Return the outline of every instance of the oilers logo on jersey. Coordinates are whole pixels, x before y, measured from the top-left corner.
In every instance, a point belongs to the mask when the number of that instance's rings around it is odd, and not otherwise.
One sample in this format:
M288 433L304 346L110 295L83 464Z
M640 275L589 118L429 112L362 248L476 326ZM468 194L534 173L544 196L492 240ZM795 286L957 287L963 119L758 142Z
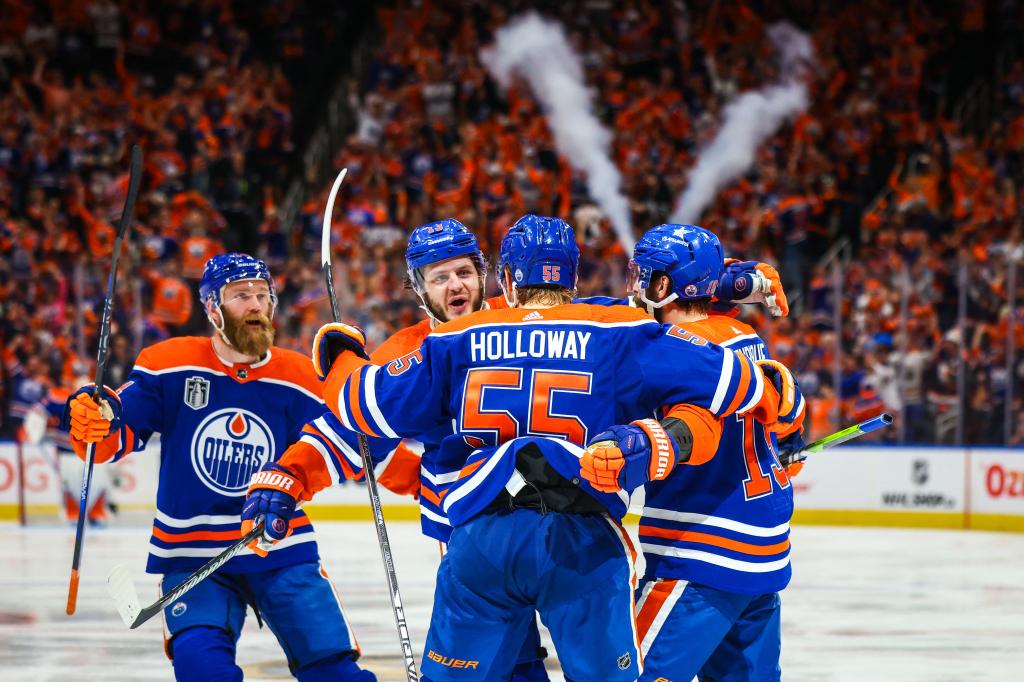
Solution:
M207 488L226 496L240 496L245 493L251 477L276 450L273 434L267 424L253 412L237 408L228 408L212 412L196 429L191 446L191 459L196 474Z

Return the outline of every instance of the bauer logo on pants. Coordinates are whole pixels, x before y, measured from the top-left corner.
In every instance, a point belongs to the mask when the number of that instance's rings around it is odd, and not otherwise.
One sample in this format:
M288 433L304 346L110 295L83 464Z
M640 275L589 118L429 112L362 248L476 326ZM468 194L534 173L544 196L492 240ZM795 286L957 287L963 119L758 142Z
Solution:
M229 496L240 496L244 494L252 477L276 450L273 434L265 422L253 412L237 408L227 408L211 413L198 427L191 441L191 460L196 474L206 487L221 494Z
M210 386L210 382L205 378L193 376L188 378L185 383L184 394L184 403L194 410L198 410L207 406L209 402Z

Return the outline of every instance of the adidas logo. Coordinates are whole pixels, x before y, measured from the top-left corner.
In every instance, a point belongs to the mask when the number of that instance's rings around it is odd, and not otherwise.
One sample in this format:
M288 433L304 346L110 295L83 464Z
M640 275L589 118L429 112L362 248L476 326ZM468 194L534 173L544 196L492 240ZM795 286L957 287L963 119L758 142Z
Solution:
M535 320L544 319L542 315L537 311L533 311L528 314L521 319L524 321L528 321Z

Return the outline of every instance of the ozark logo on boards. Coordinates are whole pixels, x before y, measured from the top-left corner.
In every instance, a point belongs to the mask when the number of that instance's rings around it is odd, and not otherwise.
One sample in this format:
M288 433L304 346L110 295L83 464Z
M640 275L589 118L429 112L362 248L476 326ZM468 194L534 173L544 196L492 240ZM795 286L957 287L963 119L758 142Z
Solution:
M214 412L207 416L195 431L190 447L192 464L196 474L207 488L223 495L239 496L245 493L252 475L261 468L275 450L274 436L267 424L253 412L238 408L226 408Z

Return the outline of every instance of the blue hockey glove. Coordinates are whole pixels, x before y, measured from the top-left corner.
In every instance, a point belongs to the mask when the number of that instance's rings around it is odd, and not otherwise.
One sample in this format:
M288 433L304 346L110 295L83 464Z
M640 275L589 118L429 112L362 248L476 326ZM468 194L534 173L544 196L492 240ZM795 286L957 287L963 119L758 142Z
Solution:
M755 261L736 261L727 259L716 293L717 301L725 304L732 303L763 303L774 316L786 316L789 312L788 300L782 285L779 273L772 265Z
M803 451L807 444L803 436L803 429L799 429L786 436L778 439L778 451L779 459L786 471L788 477L792 478L799 474L803 467L803 461L807 458Z
M581 460L581 474L595 489L605 492L629 491L649 481L662 480L670 474L679 458L676 444L659 422L653 419L643 419L624 425L616 425L592 438Z
M365 348L365 336L359 327L338 322L324 324L317 332L313 341L312 358L315 370L318 376L322 381L326 380L335 359L345 351L351 351L362 359L370 360Z
M241 513L241 531L243 536L253 529L260 519L264 519L264 531L259 539L247 546L259 556L266 556L273 545L291 534L290 522L303 487L290 470L275 463L267 463L252 477Z

